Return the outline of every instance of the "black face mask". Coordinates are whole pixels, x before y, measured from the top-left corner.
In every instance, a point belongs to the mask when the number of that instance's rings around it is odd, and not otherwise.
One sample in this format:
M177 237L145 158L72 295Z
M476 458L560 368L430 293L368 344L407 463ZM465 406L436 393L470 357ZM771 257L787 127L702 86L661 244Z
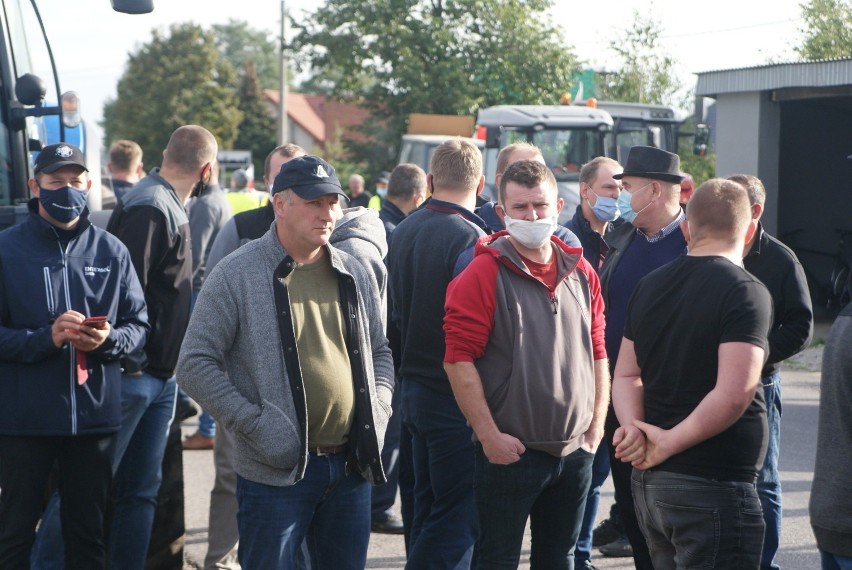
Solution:
M196 198L208 188L208 184L202 180L199 180L193 187L190 194L190 198Z

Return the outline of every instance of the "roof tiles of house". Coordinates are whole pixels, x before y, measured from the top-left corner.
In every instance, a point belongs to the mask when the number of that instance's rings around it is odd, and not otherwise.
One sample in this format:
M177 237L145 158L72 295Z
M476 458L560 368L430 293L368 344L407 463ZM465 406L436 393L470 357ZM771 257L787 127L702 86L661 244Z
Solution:
M369 111L349 102L340 101L321 95L288 92L288 106L287 111L289 118L297 124L311 136L318 145L334 142L345 132L346 136L358 140L364 140L364 135L352 129L353 127L371 119ZM267 89L263 91L270 104L276 108L279 104L279 91Z

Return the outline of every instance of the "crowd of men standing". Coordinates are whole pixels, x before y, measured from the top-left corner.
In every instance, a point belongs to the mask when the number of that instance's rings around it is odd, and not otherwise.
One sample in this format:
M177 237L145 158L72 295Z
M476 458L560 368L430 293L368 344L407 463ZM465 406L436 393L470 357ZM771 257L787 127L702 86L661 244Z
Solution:
M0 235L0 568L144 568L167 438L180 385L215 423L216 474L211 500L207 568L358 569L365 567L370 530L396 532L392 505L398 485L408 568L516 568L527 521L532 532L531 567L546 570L592 568L590 542L600 486L611 467L620 515L638 568L776 568L781 512L778 455L781 362L808 345L814 321L803 272L793 253L759 225L766 194L759 179L745 175L706 181L682 209L679 157L652 147L632 147L623 167L611 158L596 158L580 170L580 204L566 229L556 223L564 203L538 149L522 142L503 149L498 160L496 203L477 204L485 183L480 150L460 138L437 147L428 174L411 164L380 175L376 196L366 195L361 177L350 177L352 208L332 165L292 144L274 148L266 159L263 178L270 193L234 217L217 185L216 140L204 127L188 125L173 132L160 166L123 191L104 231L87 219L88 173L78 148L64 144L47 146L36 159L29 221ZM825 558L844 568L843 529L824 532ZM44 500L52 473L57 493ZM142 162L122 168L138 175Z

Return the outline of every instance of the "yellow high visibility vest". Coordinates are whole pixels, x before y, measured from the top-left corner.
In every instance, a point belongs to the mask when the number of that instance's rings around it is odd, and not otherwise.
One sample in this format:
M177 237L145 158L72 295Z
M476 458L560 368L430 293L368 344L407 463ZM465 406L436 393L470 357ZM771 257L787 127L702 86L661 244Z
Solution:
M255 191L241 191L227 192L226 197L231 207L233 215L241 212L265 206L269 199L269 194L264 192Z

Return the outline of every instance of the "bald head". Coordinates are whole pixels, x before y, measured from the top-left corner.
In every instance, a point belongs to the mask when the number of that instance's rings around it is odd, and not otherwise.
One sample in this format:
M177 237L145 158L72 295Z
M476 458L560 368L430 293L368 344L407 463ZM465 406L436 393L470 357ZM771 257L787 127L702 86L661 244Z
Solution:
M740 183L715 177L698 187L688 202L686 211L692 240L713 239L733 244L745 239L751 217L750 203L746 189Z
M267 185L271 185L280 168L280 164L296 157L308 154L303 148L295 144L289 143L275 147L266 157L264 165L264 180L267 181ZM279 168L272 168L273 164L273 158L280 157L287 160L281 162L277 162Z
M178 128L172 134L164 152L163 167L188 174L195 174L207 164L211 164L216 160L218 145L214 136L205 128L195 125L187 125Z
M545 164L543 156L539 148L532 144L524 141L508 145L502 149L498 155L495 174L495 184L498 189L498 201L499 201L501 182L502 176L510 164L524 160L530 160Z

